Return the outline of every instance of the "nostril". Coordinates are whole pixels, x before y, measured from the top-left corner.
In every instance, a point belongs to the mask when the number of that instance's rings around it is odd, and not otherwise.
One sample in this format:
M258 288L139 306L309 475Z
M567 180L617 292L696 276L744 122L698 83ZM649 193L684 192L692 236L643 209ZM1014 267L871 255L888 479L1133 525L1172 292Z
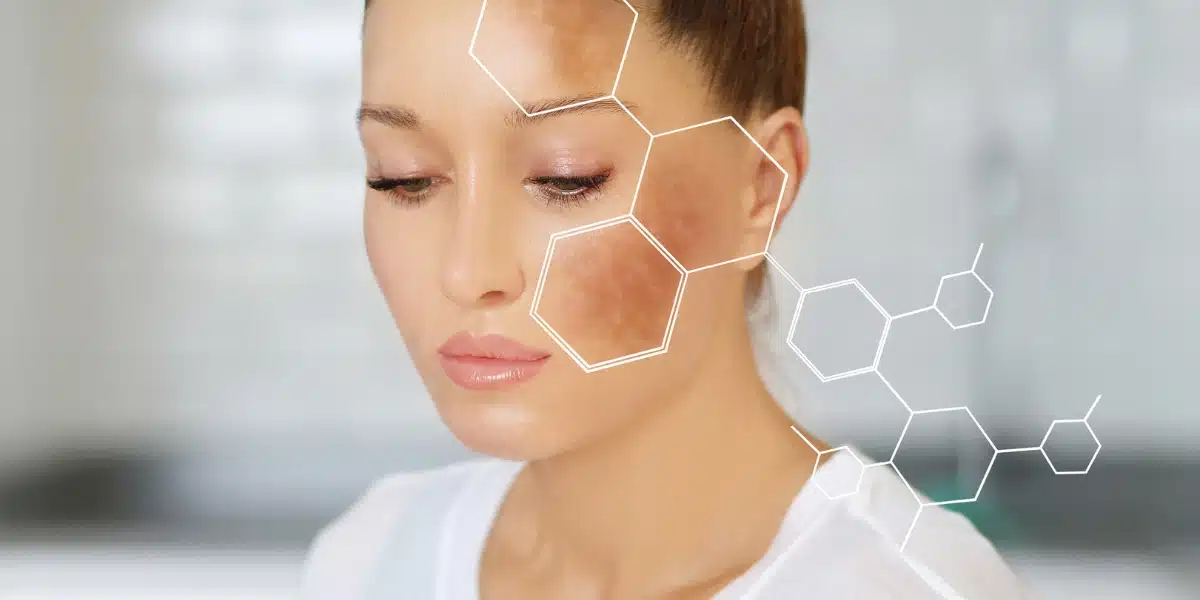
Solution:
M508 298L508 294L501 290L491 290L481 295L479 299L481 303L489 305L505 303Z

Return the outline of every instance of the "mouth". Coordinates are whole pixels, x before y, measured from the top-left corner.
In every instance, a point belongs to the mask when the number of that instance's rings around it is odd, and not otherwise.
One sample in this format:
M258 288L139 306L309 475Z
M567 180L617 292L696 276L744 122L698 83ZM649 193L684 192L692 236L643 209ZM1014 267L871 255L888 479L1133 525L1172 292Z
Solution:
M512 339L497 335L475 336L466 332L459 332L447 340L438 350L441 365L447 376L457 385L466 389L476 391L506 389L527 381L538 375L551 355L547 352L524 345Z

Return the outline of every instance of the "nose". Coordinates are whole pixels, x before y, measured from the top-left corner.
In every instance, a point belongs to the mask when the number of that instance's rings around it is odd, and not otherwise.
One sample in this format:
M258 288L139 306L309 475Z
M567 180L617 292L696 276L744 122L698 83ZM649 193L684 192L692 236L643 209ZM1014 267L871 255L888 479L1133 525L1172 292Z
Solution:
M444 274L444 293L450 300L465 308L490 308L511 304L522 295L526 282L518 250L518 211L493 197L485 197L481 193L480 178L474 177L463 184L459 194L452 247Z

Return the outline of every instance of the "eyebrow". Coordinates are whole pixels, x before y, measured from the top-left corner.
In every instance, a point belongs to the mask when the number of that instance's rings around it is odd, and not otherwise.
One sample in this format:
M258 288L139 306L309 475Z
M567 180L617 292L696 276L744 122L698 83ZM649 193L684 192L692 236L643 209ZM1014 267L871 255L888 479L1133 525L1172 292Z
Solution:
M412 110L400 106L380 105L372 105L364 104L357 110L356 123L360 126L367 121L373 121L392 128L416 130L421 128L420 120Z
M529 125L540 119L567 114L594 113L625 113L622 104L632 112L636 109L634 104L623 102L619 102L610 95L591 94L566 97L540 101L534 103L528 107L528 114L520 109L515 110L505 118L505 122L508 126L516 128Z
M525 127L542 119L567 114L596 113L624 113L623 105L631 112L635 112L636 105L625 102L618 102L612 96L595 94L589 95L585 94L539 101L529 106L528 114L519 108L505 116L504 123L511 128ZM357 110L356 121L360 127L365 121L373 121L394 129L417 130L422 129L422 121L415 111L402 106L389 105L364 104Z

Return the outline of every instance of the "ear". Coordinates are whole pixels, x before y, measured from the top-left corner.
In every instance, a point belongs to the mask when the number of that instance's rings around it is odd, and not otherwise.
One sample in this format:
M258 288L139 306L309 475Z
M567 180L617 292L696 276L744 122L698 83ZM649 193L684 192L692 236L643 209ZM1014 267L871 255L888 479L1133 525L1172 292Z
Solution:
M794 107L786 107L775 112L758 122L748 131L764 152L756 150L752 158L753 180L743 208L747 219L741 256L765 253L774 232L793 206L809 165L809 143L801 114ZM745 269L751 270L765 259L761 255L751 260L741 261Z

